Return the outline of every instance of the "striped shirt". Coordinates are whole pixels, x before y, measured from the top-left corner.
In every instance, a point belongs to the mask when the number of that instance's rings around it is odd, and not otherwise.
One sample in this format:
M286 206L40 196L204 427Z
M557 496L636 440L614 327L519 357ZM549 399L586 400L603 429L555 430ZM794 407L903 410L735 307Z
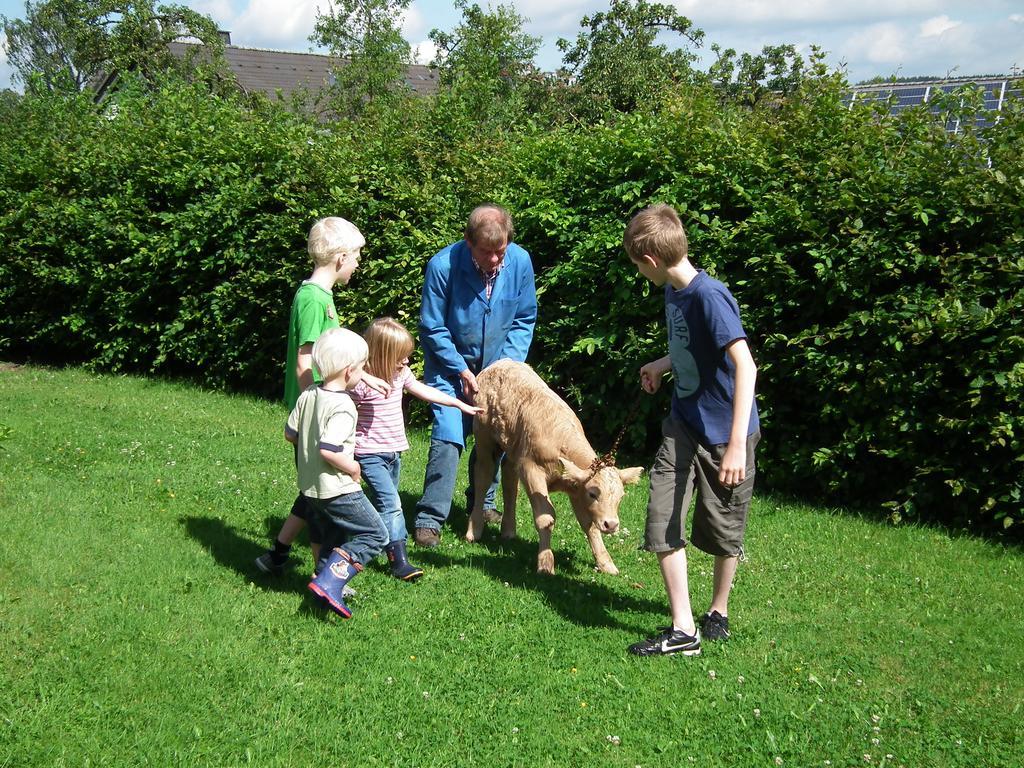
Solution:
M500 262L494 270L490 273L485 273L473 258L473 263L478 273L484 281L486 300L490 300L497 277L504 265L504 261Z
M358 416L356 425L355 444L355 456L406 451L409 447L406 435L402 406L403 394L406 387L415 380L410 369L406 366L394 377L390 394L385 396L367 387L363 382L359 382L349 393L357 408Z

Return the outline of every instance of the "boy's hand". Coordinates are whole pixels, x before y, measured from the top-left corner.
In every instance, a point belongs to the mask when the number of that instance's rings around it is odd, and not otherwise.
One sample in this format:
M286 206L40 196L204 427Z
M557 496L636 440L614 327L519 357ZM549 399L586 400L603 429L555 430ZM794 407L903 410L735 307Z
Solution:
M646 364L640 370L641 388L649 394L653 394L660 389L662 378L670 366L670 359L667 357Z
M387 382L364 371L362 374L361 380L366 386L382 395L387 396L391 393L392 386Z
M722 487L731 488L739 486L745 480L746 445L729 443L721 462L718 478Z
M359 483L361 482L361 467L357 462L348 473L354 482Z

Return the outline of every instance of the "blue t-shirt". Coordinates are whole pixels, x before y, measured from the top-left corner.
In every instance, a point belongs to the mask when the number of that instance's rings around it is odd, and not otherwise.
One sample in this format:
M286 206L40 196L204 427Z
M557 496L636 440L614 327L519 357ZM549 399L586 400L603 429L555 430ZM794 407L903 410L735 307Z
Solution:
M735 383L735 367L725 350L730 343L746 337L740 318L738 305L725 285L700 270L687 287L677 290L666 284L665 295L669 348L674 380L672 414L701 436L706 446L728 443L731 432ZM760 429L756 400L752 404L748 435Z

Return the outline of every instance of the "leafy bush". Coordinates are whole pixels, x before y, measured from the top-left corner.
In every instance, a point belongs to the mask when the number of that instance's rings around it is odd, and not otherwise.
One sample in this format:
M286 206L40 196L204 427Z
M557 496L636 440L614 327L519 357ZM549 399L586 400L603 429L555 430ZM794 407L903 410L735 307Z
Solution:
M324 125L269 104L211 97L199 87L170 82L154 93L128 87L102 112L85 100L25 97L0 128L0 302L0 352L12 358L82 363L105 370L149 372L278 396L290 293L308 271L304 235L315 218L333 213L357 221L369 240L364 266L337 299L343 322L356 326L388 313L415 329L423 266L430 255L456 237L471 206L491 198L516 213L519 240L535 257L541 312L532 362L580 411L598 449L607 447L637 400L641 407L623 445L639 453L656 443L666 397L639 397L637 370L665 349L661 292L640 279L620 249L628 216L653 201L670 202L685 218L695 262L729 285L740 303L757 361L762 419L761 477L772 487L864 506L886 505L890 515L1021 532L1022 461L1024 212L1024 119L1013 106L995 128L949 135L926 109L891 118L883 110L842 105L840 82L818 72L782 102L764 100L753 110L723 103L718 93L699 85L677 92L660 112L583 127L524 126L483 134L426 100L367 110L359 122ZM937 106L953 113L971 106L958 95Z

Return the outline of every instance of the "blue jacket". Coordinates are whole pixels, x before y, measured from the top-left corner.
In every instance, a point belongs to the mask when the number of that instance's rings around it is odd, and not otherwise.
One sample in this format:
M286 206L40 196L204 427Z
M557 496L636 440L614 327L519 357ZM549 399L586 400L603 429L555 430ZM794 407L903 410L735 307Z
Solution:
M484 280L474 264L466 240L461 240L437 252L428 262L423 289L419 330L420 341L424 351L424 383L457 397L461 392L460 373L467 368L475 374L497 360L506 358L525 361L533 336L537 312L536 294L532 262L524 249L513 243L507 247L502 267L496 279L490 300L486 298ZM434 419L432 437L462 445L472 423L455 408L432 405Z

